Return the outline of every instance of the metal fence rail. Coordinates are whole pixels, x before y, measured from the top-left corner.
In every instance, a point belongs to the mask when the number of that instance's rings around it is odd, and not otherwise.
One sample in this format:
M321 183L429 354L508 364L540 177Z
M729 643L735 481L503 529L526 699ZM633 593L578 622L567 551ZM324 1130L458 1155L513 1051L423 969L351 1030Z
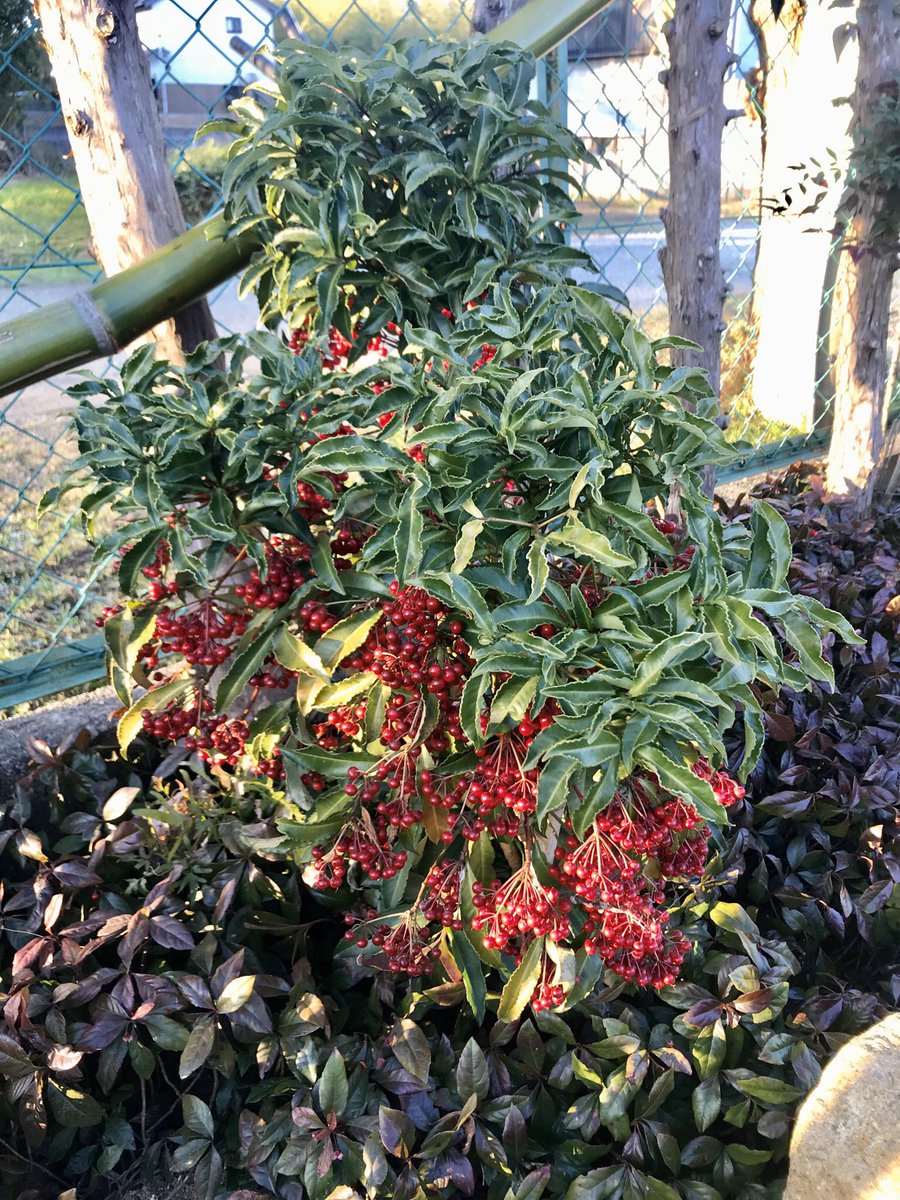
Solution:
M667 325L665 299L658 253L664 239L659 214L667 193L666 93L659 77L667 62L659 5L649 0L615 0L605 11L541 62L540 93L597 154L601 167L584 171L579 223L570 236L590 251L609 283L621 289L649 332L659 335ZM56 480L74 451L66 427L66 376L25 389L0 403L0 708L87 683L102 673L100 640L93 626L101 604L116 590L111 571L91 572L91 551L68 506L37 518L38 497ZM189 224L201 220L219 207L222 146L212 141L192 147L195 130L211 114L222 113L244 85L272 71L269 46L288 35L323 45L350 42L375 50L395 37L427 33L468 37L471 0L308 0L279 5L266 0L142 0L138 16L174 174ZM6 318L28 311L98 279L60 110L34 21L26 17L0 33L0 310ZM761 150L756 50L745 10L739 5L730 34L737 61L725 85L729 107L744 107L747 117L729 125L724 144L722 250L730 291L726 307L722 391L732 437L754 443L738 473L748 474L822 449L827 442L828 407L820 406L813 429L793 430L764 419L752 401L751 379L754 339L752 288L760 208ZM224 333L253 327L256 313L250 301L239 302L233 282L209 297L215 320ZM96 369L114 370L112 359Z

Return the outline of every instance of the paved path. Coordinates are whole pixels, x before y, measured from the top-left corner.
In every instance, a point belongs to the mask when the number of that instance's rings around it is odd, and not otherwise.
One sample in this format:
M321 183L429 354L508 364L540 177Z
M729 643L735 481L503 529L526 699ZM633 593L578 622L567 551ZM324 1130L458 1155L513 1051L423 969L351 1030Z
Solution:
M632 229L608 229L588 234L584 241L585 248L591 253L605 280L626 294L634 311L641 314L664 302L665 297L658 252L664 241L662 226L655 223ZM721 250L724 269L730 292L738 296L747 294L751 287L758 225L753 220L723 221ZM9 418L24 426L33 426L60 414L71 405L61 388L78 379L74 374L30 386L9 411ZM29 282L22 290L25 295L10 295L9 288L0 283L0 322L42 306L64 298L82 285L43 285ZM237 332L248 331L255 327L257 309L253 299L238 300L236 282L232 281L212 297L213 314L222 328ZM0 420L8 401L0 399ZM125 356L116 357L117 364Z
M639 227L631 231L619 229L589 234L584 244L607 281L627 295L633 310L641 314L666 299L658 253L665 240L661 223ZM755 261L758 224L752 220L727 220L722 223L720 254L729 292L740 297L750 292Z

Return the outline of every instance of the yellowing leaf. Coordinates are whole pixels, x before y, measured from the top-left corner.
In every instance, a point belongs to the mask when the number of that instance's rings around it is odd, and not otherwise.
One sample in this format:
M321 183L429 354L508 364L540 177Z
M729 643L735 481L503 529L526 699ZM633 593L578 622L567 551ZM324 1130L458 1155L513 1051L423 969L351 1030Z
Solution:
M226 985L216 1002L216 1010L222 1014L229 1014L237 1011L247 1003L254 990L255 975L245 975L237 977Z
M503 989L498 1008L498 1019L510 1022L518 1019L531 999L540 977L544 942L544 938L536 938L529 946L518 965Z
M311 676L325 683L330 682L331 675L322 662L318 653L290 631L287 627L283 626L275 636L273 648L276 659L289 670L299 672L301 676Z

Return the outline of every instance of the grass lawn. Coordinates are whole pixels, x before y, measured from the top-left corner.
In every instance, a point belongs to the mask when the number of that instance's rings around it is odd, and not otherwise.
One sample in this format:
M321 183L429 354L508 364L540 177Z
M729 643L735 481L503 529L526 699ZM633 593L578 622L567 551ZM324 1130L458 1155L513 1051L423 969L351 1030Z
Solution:
M94 622L100 607L100 598L113 598L117 588L112 571L96 581L82 604L80 589L90 577L92 552L77 522L70 523L77 504L75 494L65 499L60 511L38 515L37 506L44 492L58 482L74 449L67 433L59 439L53 452L46 444L12 427L0 425L0 662L43 649L65 625L62 641L72 640L96 632Z
M40 276L57 274L46 269L65 267L69 261L85 264L94 263L88 248L89 230L86 215L77 193L75 181L71 185L53 180L45 176L14 179L0 190L0 272L7 268L40 267ZM53 282L42 277L39 282Z

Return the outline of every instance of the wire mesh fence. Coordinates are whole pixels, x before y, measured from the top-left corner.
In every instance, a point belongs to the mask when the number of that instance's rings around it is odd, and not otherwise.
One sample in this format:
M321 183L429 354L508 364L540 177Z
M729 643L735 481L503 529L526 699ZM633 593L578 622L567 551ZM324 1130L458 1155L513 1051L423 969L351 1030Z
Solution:
M666 203L668 163L666 117L664 11L651 0L617 0L542 62L538 82L541 95L588 145L600 164L583 172L578 222L570 236L589 250L607 282L622 291L650 334L661 334L668 323L659 253L664 238L660 212ZM138 19L172 168L187 220L193 224L217 210L224 153L221 141L193 142L197 128L211 115L222 114L246 85L273 73L273 46L287 36L323 45L352 43L373 50L401 36L433 34L462 39L469 35L471 0L295 0L281 5L266 0L138 0ZM111 570L92 570L90 549L69 508L38 516L37 502L73 456L65 390L73 378L58 377L0 401L0 707L80 685L97 676L101 645L93 621L114 587ZM69 154L67 135L29 0L9 0L11 15L0 35L0 312L6 320L93 283L100 275ZM753 282L760 226L762 143L760 56L756 31L742 0L729 32L736 60L726 81L727 104L743 114L728 125L724 143L721 249L729 289L723 345L722 396L732 438L753 443L741 467L747 474L825 444L828 419L826 402L796 427L766 416L751 394L755 339ZM210 297L214 319L223 333L252 328L256 315L252 302L239 300L233 282ZM94 369L115 370L113 359Z

